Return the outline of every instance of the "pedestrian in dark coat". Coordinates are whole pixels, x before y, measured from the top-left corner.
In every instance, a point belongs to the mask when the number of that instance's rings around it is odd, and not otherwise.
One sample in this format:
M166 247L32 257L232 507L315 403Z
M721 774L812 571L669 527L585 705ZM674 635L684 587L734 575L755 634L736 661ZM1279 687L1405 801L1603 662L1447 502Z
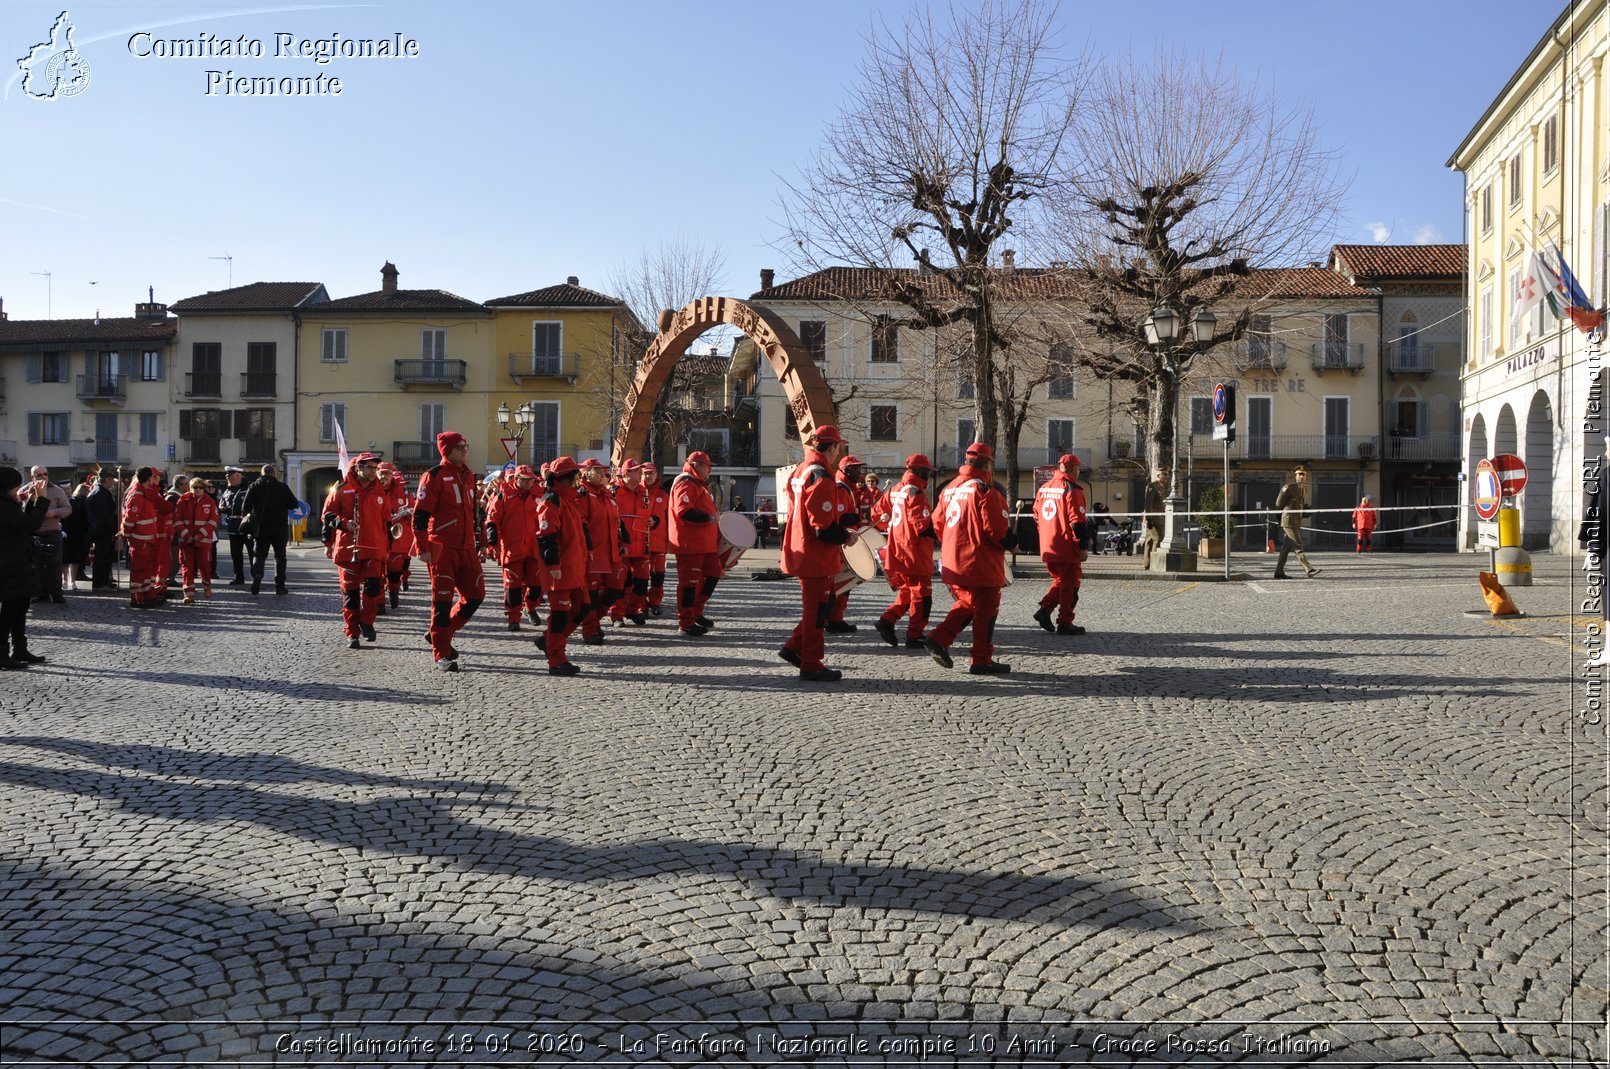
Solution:
M117 552L115 539L121 510L116 489L102 475L93 475L90 480L92 487L85 501L86 507L88 538L93 547L92 589L116 589L116 584L112 577L112 571Z
M81 482L75 489L69 501L73 511L63 522L63 584L69 582L76 592L78 580L88 578L84 571L89 549L88 518L86 503L90 489L87 483Z
M0 467L0 645L0 670L17 670L45 660L27 650L26 621L31 601L41 590L38 573L38 558L33 539L45 519L49 504L48 497L30 492L22 502L15 496L24 479L17 467Z

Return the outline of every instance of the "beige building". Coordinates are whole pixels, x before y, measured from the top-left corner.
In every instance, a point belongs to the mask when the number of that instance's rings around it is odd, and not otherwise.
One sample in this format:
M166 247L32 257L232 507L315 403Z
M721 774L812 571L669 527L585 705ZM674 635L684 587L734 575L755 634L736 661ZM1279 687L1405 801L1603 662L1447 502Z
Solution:
M478 303L439 289L409 290L397 287L399 271L388 262L382 269L382 287L377 291L311 305L300 314L296 345L297 402L295 447L286 453L285 479L303 500L314 504L337 478L336 425L340 424L350 453L376 449L414 476L439 461L435 438L442 430L458 430L471 443L471 466L501 465L503 458L496 442L499 430L488 421L494 380L492 315Z
M1470 489L1478 460L1500 453L1519 454L1528 466L1529 482L1518 500L1526 547L1574 553L1583 461L1602 455L1603 330L1591 336L1542 308L1520 317L1514 314L1515 298L1536 251L1557 271L1562 256L1595 309L1605 307L1610 189L1610 134L1603 119L1610 110L1610 83L1605 68L1610 18L1604 5L1569 4L1540 39L1447 162L1465 177L1465 209L1470 268L1465 290L1467 359L1462 374L1463 503L1460 546L1474 548L1479 534Z
M296 398L300 316L329 299L323 284L309 282L260 282L182 299L170 309L179 318L175 352L179 365L170 377L171 404L179 442L179 462L185 469L219 473L224 464L251 468L282 461L282 452L296 449Z
M171 407L170 384L174 374L174 340L177 327L166 306L152 300L135 306L134 317L73 320L10 320L0 311L0 465L48 465L59 480L97 465L107 470L157 466L171 472L178 471L178 427Z

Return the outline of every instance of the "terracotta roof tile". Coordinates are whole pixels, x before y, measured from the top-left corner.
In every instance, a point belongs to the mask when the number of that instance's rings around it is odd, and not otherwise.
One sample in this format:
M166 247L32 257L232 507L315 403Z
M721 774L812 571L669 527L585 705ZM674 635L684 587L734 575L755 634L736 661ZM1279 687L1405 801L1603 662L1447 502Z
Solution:
M1463 276L1468 262L1468 248L1462 244L1431 244L1427 245L1336 245L1333 250L1332 263L1340 270L1359 280L1420 278L1446 280Z
M492 299L484 303L489 307L569 308L623 308L625 301L581 286L565 283L517 294Z
M1336 272L1325 267L1253 269L1236 288L1250 287L1249 291L1255 299L1336 298L1372 298L1378 295L1373 290L1355 285Z
M379 291L323 302L318 307L317 312L452 312L486 314L486 309L478 303L440 289L400 290Z
M172 318L131 318L116 318L57 320L0 320L0 345L71 345L79 343L166 342L175 336L178 322Z
M186 298L171 305L170 310L179 314L206 312L270 311L285 311L328 300L328 295L322 284L313 282L258 282Z

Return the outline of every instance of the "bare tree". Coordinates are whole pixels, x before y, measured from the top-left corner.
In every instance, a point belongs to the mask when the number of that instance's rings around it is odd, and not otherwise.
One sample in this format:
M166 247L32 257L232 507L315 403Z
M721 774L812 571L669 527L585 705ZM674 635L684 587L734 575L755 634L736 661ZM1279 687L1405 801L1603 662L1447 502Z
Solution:
M839 265L880 272L883 284L870 299L905 310L888 325L929 330L961 324L972 336L975 423L979 438L994 441L997 428L998 353L1011 344L998 323L996 288L1000 273L991 270L991 256L1010 230L1032 229L1042 215L1038 199L1064 167L1061 156L1074 113L1074 93L1081 67L1058 62L1048 41L1054 9L1038 0L985 0L973 10L951 5L942 25L928 9L914 14L900 30L873 30L857 88L797 184L787 183L784 206L788 242L781 251L800 275ZM892 266L915 259L918 274ZM931 274L939 274L949 285L929 285Z
M1069 173L1062 221L1072 243L1073 283L1084 290L1087 323L1107 345L1079 347L1078 360L1101 378L1134 383L1137 413L1147 428L1147 461L1152 470L1175 472L1175 416L1182 379L1202 355L1245 336L1255 311L1266 302L1267 288L1254 268L1306 262L1332 240L1345 187L1337 154L1323 147L1309 108L1282 109L1279 101L1217 62L1162 52L1149 64L1130 59L1105 64L1094 78L1078 123L1083 166ZM1186 325L1172 342L1151 344L1144 325L1151 309L1170 306ZM1211 335L1198 342L1188 325L1202 309L1217 317Z

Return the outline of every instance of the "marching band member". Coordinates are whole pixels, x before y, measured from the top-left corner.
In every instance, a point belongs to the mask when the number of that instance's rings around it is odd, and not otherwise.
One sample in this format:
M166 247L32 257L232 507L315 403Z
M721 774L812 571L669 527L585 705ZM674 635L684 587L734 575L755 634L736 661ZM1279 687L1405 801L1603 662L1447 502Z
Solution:
M1050 586L1033 617L1045 631L1053 631L1052 610L1056 608L1057 616L1054 632L1061 635L1082 635L1086 629L1073 622L1082 578L1082 563L1088 556L1088 547L1094 539L1094 528L1087 517L1085 496L1078 482L1081 464L1077 455L1069 453L1060 456L1057 472L1037 491L1034 505L1040 555L1051 577Z
M993 450L987 443L975 443L968 447L957 477L941 492L935 512L934 526L941 543L942 578L956 600L943 622L924 639L925 648L945 668L953 666L948 648L964 628L973 626L971 674L988 675L1008 673L1011 666L993 660L993 632L1005 578L1005 553L1016 544L1010 531L1009 506L1003 491L992 482Z
M841 671L824 666L825 630L834 599L833 582L843 563L842 547L851 537L845 503L839 495L834 478L834 467L847 451L847 444L835 425L817 427L806 442L805 458L792 472L785 491L789 496L788 520L780 559L784 571L799 578L803 608L799 623L778 653L781 658L798 667L800 679L818 682L837 682L843 677Z
M322 506L323 539L326 555L337 565L343 600L343 632L350 650L363 648L360 639L374 642L378 637L373 623L385 595L385 566L390 547L390 529L393 519L390 494L379 478L379 455L366 451L353 458L345 478L330 491Z
M540 621L536 608L540 598L541 576L536 541L537 508L540 499L536 486L536 472L527 465L520 465L500 491L489 498L486 529L488 545L502 569L505 612L509 631L520 631L522 611L528 613L534 625Z
M711 462L706 452L695 451L689 454L671 489L669 512L669 544L676 558L678 599L678 624L683 635L693 637L706 635L715 623L704 613L708 600L724 572L719 553L718 511L708 485Z
M550 676L571 676L581 671L567 659L566 641L586 603L587 555L586 537L576 482L580 468L570 456L560 456L545 466L547 490L538 505L537 522L537 546L542 565L541 578L550 609L546 631L534 641L546 654Z
M635 460L626 460L621 467L618 479L612 488L617 510L626 533L621 580L618 584L625 590L625 594L610 611L617 624L629 618L635 625L644 626L650 577L649 531L650 521L650 500L642 481L644 466Z
M614 585L621 566L621 522L613 497L609 491L609 467L590 457L580 465L581 483L579 503L587 535L588 556L587 567L587 591L589 603L581 619L582 640L586 645L604 644L601 626L603 617L623 593Z
M861 508L861 501L866 487L864 482L865 464L855 455L846 455L838 463L835 485L839 499L846 507L846 528L852 531L860 528L865 522ZM826 629L828 634L847 634L856 632L857 626L844 620L849 598L849 590L835 596ZM870 515L870 503L866 515Z
M934 544L931 506L927 494L928 483L936 471L927 455L913 454L906 459L905 472L900 482L880 496L872 511L874 525L888 536L884 552L884 570L896 598L873 626L889 646L898 646L894 625L909 612L905 646L920 649L932 606L932 579L934 568Z
M427 565L431 582L432 616L428 636L437 668L452 673L459 670L458 652L451 642L452 636L465 625L485 599L485 582L480 560L480 530L477 525L477 478L466 465L468 446L460 433L446 430L436 437L442 462L428 470L420 480L413 519L420 560Z
M669 494L661 484L655 465L645 462L643 466L643 485L649 500L648 525L649 590L647 604L649 613L657 617L661 615L666 571L666 562L669 549Z

